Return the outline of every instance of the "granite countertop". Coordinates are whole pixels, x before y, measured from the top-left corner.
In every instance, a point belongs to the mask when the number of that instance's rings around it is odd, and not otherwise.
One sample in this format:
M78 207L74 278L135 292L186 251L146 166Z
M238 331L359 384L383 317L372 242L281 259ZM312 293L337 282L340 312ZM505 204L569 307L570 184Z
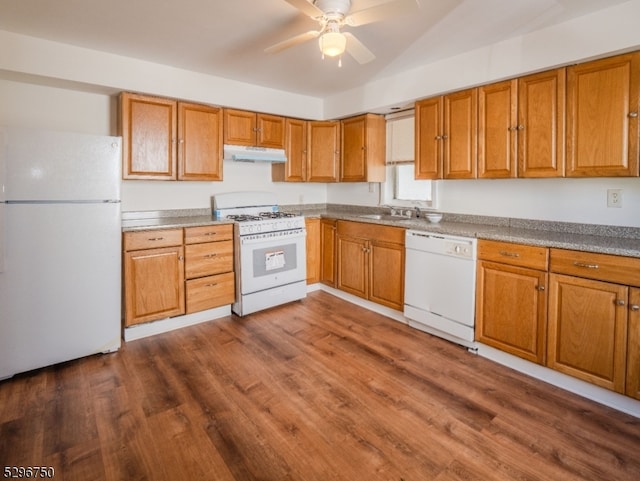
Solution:
M373 219L361 216L372 213L329 208L324 210L316 209L299 209L302 214L311 217L329 218L388 225L429 232L464 237L502 241L537 246L558 248L627 256L640 258L640 228L635 228L526 220L497 218L486 218L475 216L451 215L445 213L442 221L436 224L431 223L423 218L409 218L385 216L381 219Z
M389 210L375 207L334 205L327 206L323 204L311 206L283 206L281 210L299 213L310 218L328 218L394 226L434 233L501 241L546 247L551 247L634 257L640 258L640 228L517 219L453 214L444 213L443 220L435 225L422 218L393 217L385 214L380 220L361 216L375 214L384 214ZM127 232L168 228L179 228L234 223L227 219L215 219L209 209L188 209L182 210L122 212L122 231Z

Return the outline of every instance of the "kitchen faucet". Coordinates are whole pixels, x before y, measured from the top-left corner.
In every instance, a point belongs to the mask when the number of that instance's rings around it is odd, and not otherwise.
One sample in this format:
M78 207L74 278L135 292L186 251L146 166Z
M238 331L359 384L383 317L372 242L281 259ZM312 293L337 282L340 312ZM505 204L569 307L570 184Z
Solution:
M420 208L416 206L415 209L416 214L416 218L420 218L421 212Z

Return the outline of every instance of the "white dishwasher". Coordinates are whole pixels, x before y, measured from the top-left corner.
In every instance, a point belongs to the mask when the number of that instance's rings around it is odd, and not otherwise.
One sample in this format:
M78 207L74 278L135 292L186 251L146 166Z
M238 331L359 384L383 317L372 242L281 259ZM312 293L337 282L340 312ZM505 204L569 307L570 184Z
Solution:
M404 314L410 326L475 350L474 336L477 242L475 238L470 238L437 234L414 230L407 230L405 244L406 249Z

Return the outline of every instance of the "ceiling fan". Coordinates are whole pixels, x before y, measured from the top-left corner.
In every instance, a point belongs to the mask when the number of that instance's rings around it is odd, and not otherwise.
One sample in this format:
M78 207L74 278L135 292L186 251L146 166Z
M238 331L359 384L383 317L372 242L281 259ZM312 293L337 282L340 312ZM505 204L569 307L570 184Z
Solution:
M319 47L323 57L328 56L332 57L341 56L345 50L360 64L365 64L375 59L375 55L350 32L341 32L342 26L356 27L383 20L391 16L410 11L418 6L416 0L389 0L369 8L350 13L352 0L284 0L308 16L319 22L319 29L308 31L278 43L265 49L265 53L276 53L288 48L319 37Z

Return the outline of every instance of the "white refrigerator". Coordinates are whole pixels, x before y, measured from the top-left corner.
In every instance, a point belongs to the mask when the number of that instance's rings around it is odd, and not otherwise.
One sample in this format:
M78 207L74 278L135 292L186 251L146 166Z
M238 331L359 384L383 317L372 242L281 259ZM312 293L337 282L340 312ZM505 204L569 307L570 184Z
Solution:
M121 346L121 138L0 126L0 380L19 373L97 353L115 351Z

